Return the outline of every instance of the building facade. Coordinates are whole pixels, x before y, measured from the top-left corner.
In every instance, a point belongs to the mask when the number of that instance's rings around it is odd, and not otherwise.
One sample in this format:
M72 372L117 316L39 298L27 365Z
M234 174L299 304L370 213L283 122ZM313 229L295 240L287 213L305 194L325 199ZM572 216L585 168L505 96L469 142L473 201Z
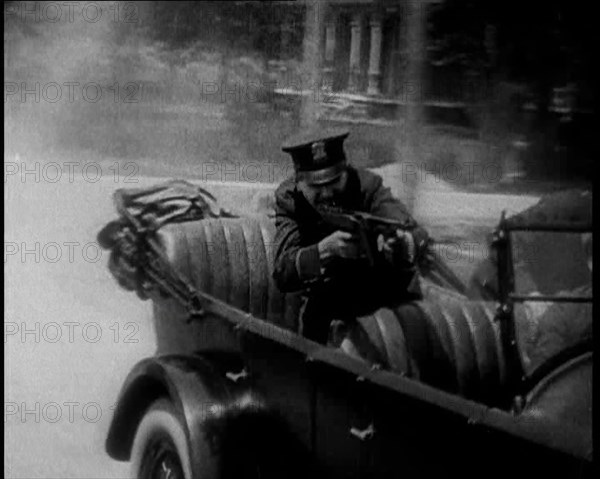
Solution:
M388 2L368 1L364 2L330 1L328 6L324 21L322 67L323 83L332 90L371 96L396 97L403 82L402 66L406 64L406 17L409 13L408 8L421 8L415 4L403 6L400 2Z
M437 67L427 60L425 33L427 18L431 9L442 1L436 0L330 0L316 3L301 2L308 10L304 26L305 43L309 34L318 45L318 61L298 63L295 73L286 62L278 62L279 73L277 84L283 87L278 90L283 94L298 94L295 88L301 84L305 94L315 94L314 75L309 75L315 68L319 69L319 89L330 94L322 106L323 113L328 117L337 116L341 119L352 119L379 122L391 122L396 120L410 100L418 99L435 116L460 116L460 110L465 107L464 99L468 91L457 91L466 84L460 73ZM416 39L410 36L409 21L422 21L422 36ZM411 55L419 50L422 58L421 68L415 76L415 70L410 70ZM310 24L313 20L319 29L319 35L311 34ZM439 86L446 87L453 84L460 87L440 90ZM289 30L290 25L282 25L282 31ZM286 35L281 35L283 46ZM302 77L303 83L295 80Z

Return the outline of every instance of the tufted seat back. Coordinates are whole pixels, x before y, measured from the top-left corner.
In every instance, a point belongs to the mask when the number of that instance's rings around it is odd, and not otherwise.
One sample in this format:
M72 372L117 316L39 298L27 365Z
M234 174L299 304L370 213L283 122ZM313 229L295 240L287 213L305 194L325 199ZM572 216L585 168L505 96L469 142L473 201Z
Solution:
M351 337L355 338L355 347L364 357L413 378L456 394L492 405L502 397L500 393L506 380L504 359L498 326L493 319L494 311L492 303L472 301L435 287L427 287L424 300L400 305L394 308L381 308L370 315L359 318L356 327L360 329L360 333L353 331Z
M496 305L492 302L468 300L462 296L435 286L430 285L424 289L424 299L416 304L421 313L425 330L427 346L420 351L417 343L414 354L420 358L428 377L424 380L452 392L490 404L501 397L500 393L506 383L506 369L499 325L494 319ZM407 335L417 328L404 321L403 325Z
M279 291L272 278L273 258L274 222L266 216L213 219L170 225L160 230L161 239L171 264L190 281L196 288L257 317L289 329L296 330L299 305L299 298L297 294L284 294Z

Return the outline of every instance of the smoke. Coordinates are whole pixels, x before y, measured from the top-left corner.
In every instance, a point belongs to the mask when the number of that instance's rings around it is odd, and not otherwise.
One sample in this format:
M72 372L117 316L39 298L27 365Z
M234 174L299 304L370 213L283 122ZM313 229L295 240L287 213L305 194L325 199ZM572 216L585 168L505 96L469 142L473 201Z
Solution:
M218 57L192 51L182 66L176 67L172 62L182 58L167 51L165 46L146 35L153 24L153 7L147 2L13 2L7 4L4 11L5 31L4 51L5 55L5 158L18 154L22 157L49 160L51 156L88 155L97 158L146 156L154 152L173 153L188 138L193 138L194 122L187 118L167 117L160 111L165 105L197 103L198 83L217 78Z
M115 60L115 25L108 16L110 3L100 1L97 12L87 8L85 17L75 2L73 11L69 12L65 5L52 2L11 2L5 6L4 16L5 28L4 52L5 56L5 92L4 97L5 125L5 152L36 152L44 148L57 146L68 132L75 137L80 136L83 125L72 131L68 128L80 120L87 106L99 104L91 102L98 93L94 90L96 85L103 87L113 78L120 76Z
M172 7L165 2L75 2L72 9L59 2L13 2L5 5L5 162L16 155L32 161L93 161L110 163L135 160L141 175L185 175L200 177L206 162L230 162L238 167L249 162L285 161L279 149L280 139L289 133L288 125L266 105L267 66L264 57L251 51L231 53L232 45L239 45L223 25L224 14L217 12L213 1L193 6L179 2ZM200 23L193 29L195 18L182 24L181 12L193 13ZM206 31L216 18L221 18L222 26ZM265 168L261 180L269 182Z

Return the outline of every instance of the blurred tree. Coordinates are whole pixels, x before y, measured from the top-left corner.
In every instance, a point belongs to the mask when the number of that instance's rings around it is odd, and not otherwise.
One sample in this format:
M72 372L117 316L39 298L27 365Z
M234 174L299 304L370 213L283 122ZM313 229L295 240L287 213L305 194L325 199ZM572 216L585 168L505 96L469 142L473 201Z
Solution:
M531 132L535 135L535 158L529 158L539 163L538 170L548 170L560 142L557 136L570 137L568 151L564 163L570 166L585 157L589 158L598 148L592 136L587 133L590 115L561 116L555 107L558 88L568 87L574 96L572 106L581 112L587 110L595 116L598 112L597 77L595 71L595 38L598 34L595 17L590 3L576 0L549 0L542 5L514 0L483 2L472 0L447 0L436 5L430 19L429 32L431 40L429 51L430 60L436 65L455 68L463 83L469 83L469 78L480 78L475 92L465 90L461 93L475 93L461 100L487 102L491 109L488 116L493 122L496 130ZM512 113L498 111L500 98L507 108L513 99L520 104ZM527 103L531 106L529 115L532 119L526 125L521 121L526 115L517 114ZM523 85L521 89L508 87L518 95L511 99L506 97L508 85ZM567 128L571 135L560 133Z
M429 2L423 1L415 3L406 1L406 22L406 41L408 57L405 90L407 103L406 118L398 118L398 126L401 130L399 137L401 142L396 145L396 150L405 149L406 155L399 154L398 157L405 162L404 169L409 174L403 175L407 206L410 211L414 211L418 193L418 174L417 169L423 166L423 157L421 147L423 136L424 117L423 100L423 89L426 83L424 64L426 43L426 26Z
M431 15L429 32L430 38L429 57L435 64L459 65L464 73L486 74L493 67L501 79L526 82L536 90L537 101L540 111L546 110L550 104L552 87L575 81L583 87L592 79L590 74L593 63L593 39L596 28L591 9L582 2L567 0L552 0L544 3L543 7L533 3L511 0L488 2L481 2L473 0L448 0L435 5Z
M303 28L302 16L304 8L286 3L246 1L216 2L144 2L144 20L149 25L148 32L153 39L165 42L172 48L180 48L199 41L210 49L218 49L226 45L240 53L261 53L270 58L288 54L280 51L282 32L288 35L287 44L295 53L299 53L298 47L301 43Z
M323 37L325 12L327 5L325 1L319 3L313 2L309 2L306 7L305 30L303 61L303 71L309 73L302 80L301 87L310 94L302 96L302 101L301 116L300 120L302 125L308 127L312 126L317 122L318 116L318 102L321 97L321 56Z

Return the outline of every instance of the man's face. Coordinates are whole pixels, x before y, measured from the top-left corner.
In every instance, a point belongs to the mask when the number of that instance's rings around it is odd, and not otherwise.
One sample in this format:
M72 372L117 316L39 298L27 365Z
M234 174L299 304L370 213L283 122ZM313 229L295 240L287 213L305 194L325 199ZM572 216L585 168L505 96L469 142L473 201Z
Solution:
M348 179L347 171L343 171L341 175L332 182L321 185L316 185L308 183L306 180L299 180L297 184L298 188L313 207L329 207L342 206L342 200L346 191Z

